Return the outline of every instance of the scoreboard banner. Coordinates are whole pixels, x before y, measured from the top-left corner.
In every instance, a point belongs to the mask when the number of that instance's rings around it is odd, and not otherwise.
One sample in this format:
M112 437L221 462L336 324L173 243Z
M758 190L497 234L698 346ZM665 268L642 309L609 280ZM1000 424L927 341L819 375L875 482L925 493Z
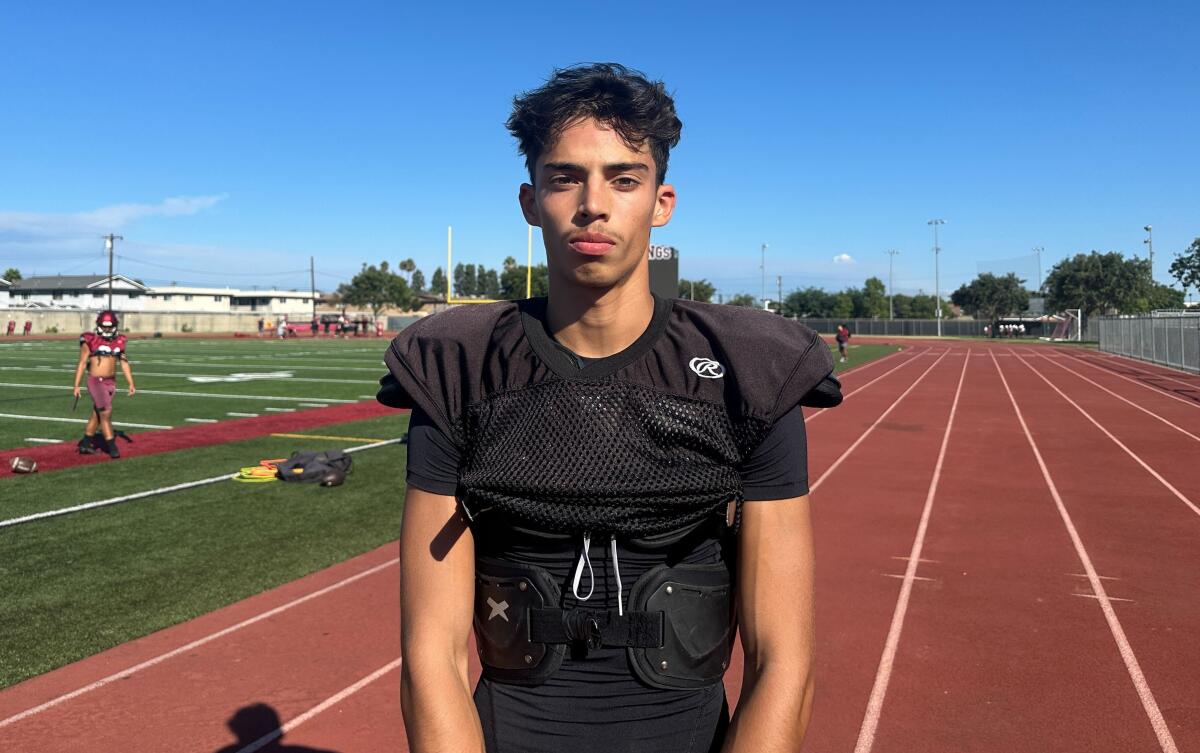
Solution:
M678 250L674 246L650 245L648 253L649 263L650 286L653 294L661 298L678 298L679 268Z

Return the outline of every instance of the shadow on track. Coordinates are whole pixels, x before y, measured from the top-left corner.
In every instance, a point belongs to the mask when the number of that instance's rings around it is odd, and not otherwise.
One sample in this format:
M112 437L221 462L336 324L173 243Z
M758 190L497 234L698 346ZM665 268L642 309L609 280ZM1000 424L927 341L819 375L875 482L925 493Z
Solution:
M218 749L215 753L239 753L249 748L258 753L337 753L336 751L284 744L282 740L281 722L277 713L270 705L259 703L243 707L237 710L227 722L229 729L237 738L236 742ZM255 746L259 741L276 734L273 739Z

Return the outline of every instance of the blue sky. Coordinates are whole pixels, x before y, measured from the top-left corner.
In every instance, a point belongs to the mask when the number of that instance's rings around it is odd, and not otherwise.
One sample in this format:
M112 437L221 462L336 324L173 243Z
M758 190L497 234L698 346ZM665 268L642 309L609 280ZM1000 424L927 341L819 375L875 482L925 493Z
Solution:
M1043 265L1089 249L1145 254L1143 225L1153 224L1156 278L1167 282L1170 258L1200 235L1200 59L1194 49L1200 6L1186 2L858 4L490 4L264 2L26 3L5 9L0 28L0 267L17 266L27 275L103 271L101 233L118 232L119 271L153 282L308 287L308 257L316 256L318 288L332 289L366 262L414 257L427 276L445 260L446 226L454 225L455 259L497 266L506 254L524 258L526 231L515 201L524 166L503 126L513 94L538 85L555 66L594 60L620 61L664 80L675 95L685 129L668 174L681 199L674 219L653 240L680 248L682 275L711 279L725 295L760 292L760 244L767 243L768 288L782 274L785 291L810 284L836 290L888 272L886 249L896 249L895 289L933 290L931 218L942 218L941 288L948 292L983 270L1020 272L1036 284L1032 247L1044 246Z

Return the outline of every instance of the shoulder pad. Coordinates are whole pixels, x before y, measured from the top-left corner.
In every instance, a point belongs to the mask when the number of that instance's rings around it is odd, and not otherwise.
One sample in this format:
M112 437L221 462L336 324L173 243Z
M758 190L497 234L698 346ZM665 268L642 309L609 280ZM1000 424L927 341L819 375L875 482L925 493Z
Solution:
M123 335L117 335L113 340L112 347L115 352L125 353L127 338Z
M98 336L93 332L88 331L81 334L79 339L80 345L87 345L89 349L94 350L95 346L95 340Z
M463 445L461 421L466 407L479 396L486 360L492 350L493 333L500 321L517 316L517 306L511 302L461 305L421 319L405 328L391 342L383 359L390 372L380 380L381 388L377 396L379 402L394 408L421 408L455 444Z
M839 381L833 375L834 366L829 347L816 332L804 325L776 314L750 308L676 300L675 305L704 335L736 381L738 394L745 410L772 422L796 406L831 407L838 405L842 399Z

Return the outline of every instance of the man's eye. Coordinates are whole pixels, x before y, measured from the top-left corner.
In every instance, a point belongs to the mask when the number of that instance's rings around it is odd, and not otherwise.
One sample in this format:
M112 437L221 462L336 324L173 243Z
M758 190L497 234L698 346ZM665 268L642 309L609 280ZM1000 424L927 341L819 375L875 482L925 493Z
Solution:
M569 185L577 181L572 176L564 175L556 175L551 177L549 181L551 185Z
M614 183L620 188L633 188L639 185L639 182L634 178L626 176L622 176L615 179Z

